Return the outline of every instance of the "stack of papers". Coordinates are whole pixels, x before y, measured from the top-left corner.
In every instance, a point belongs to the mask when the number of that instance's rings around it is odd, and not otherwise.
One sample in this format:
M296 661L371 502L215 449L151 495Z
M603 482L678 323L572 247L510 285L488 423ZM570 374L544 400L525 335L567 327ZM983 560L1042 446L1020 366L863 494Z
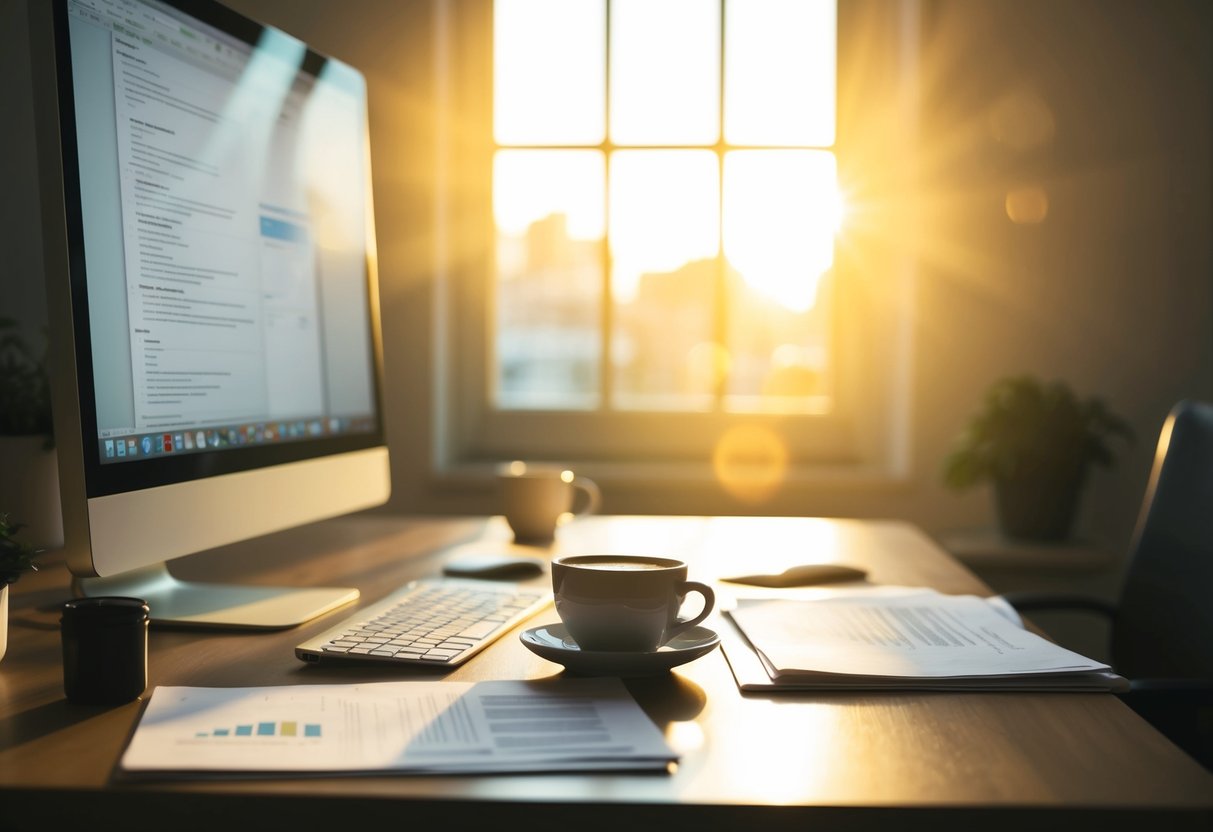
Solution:
M932 590L881 588L846 592L816 600L741 598L727 614L738 630L731 639L722 634L726 655L742 690L970 690L1115 691L1128 689L1128 681L1112 672L1109 666L1077 654L1026 630L1015 611L1001 599L945 595Z
M425 774L626 770L666 770L678 758L617 677L564 680L479 682L415 681L344 685L310 685L234 688L156 687L121 760L121 770L134 775L377 773Z

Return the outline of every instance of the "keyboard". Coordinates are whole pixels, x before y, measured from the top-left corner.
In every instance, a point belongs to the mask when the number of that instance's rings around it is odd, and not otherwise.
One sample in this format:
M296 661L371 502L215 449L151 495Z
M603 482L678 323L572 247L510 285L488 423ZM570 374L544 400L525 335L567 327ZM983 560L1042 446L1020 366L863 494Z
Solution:
M295 648L296 657L306 662L343 660L449 667L457 666L482 650L506 632L550 603L552 599L552 590L518 584L443 576L411 582L379 602L361 610Z

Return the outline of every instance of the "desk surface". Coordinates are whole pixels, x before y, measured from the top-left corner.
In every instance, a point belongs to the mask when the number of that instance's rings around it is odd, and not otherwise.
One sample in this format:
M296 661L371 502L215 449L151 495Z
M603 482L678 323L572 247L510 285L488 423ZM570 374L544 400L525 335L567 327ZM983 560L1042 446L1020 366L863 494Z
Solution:
M229 780L133 784L112 783L113 769L142 706L138 702L112 709L69 705L63 698L57 605L67 597L67 572L54 562L12 587L8 653L0 662L0 824L5 830L63 828L72 821L109 829L135 821L176 830L301 825L305 828L378 821L418 829L431 820L445 829L492 825L575 823L579 830L630 828L808 828L811 823L835 823L848 829L905 828L907 822L929 822L932 829L1018 828L1034 822L1163 824L1160 828L1210 828L1213 817L1213 778L1110 694L930 693L740 695L720 650L659 677L628 680L626 685L683 758L672 774L533 775ZM945 592L989 592L976 577L912 526L893 522L792 518L596 517L565 525L554 548L571 551L676 553L690 560L692 577L711 580L744 564L755 571L800 562L833 560L864 565L876 583L932 586ZM505 535L500 518L396 518L368 515L336 520L181 561L173 571L184 577L295 585L355 585L367 604L409 579L438 571L447 546L481 536ZM151 630L149 685L231 686L349 682L436 676L434 672L304 665L293 656L293 646L356 609L347 607L294 629L269 633ZM512 632L468 664L447 674L450 679L545 678L563 670L526 650ZM523 627L558 620L550 606Z

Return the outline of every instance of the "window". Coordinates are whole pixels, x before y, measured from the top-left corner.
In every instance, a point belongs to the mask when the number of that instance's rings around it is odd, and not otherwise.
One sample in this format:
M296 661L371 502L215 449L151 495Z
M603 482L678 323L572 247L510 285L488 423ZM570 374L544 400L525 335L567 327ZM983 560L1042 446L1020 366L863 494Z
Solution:
M458 226L447 261L456 297L448 346L452 430L448 462L484 462L524 455L598 464L605 468L666 463L713 474L734 496L754 502L794 471L819 466L888 467L893 454L896 353L905 345L883 317L890 305L864 296L890 288L852 277L842 243L846 202L840 185L838 105L840 11L834 0L498 0L482 12L480 36L462 41L488 47L489 59L464 58L449 142L459 148L447 190L456 193L446 217L482 216ZM729 486L728 465L765 469L759 488Z

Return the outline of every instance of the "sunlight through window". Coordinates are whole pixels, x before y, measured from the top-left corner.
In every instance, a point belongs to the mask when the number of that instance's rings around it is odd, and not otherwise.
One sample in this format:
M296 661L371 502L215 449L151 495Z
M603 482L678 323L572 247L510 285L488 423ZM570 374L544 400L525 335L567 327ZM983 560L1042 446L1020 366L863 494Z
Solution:
M833 369L831 279L842 212L834 154L836 59L836 0L496 0L494 18L494 219L497 233L493 400L496 407L671 412L824 412L829 410Z
M725 158L724 253L730 263L752 289L794 311L805 311L815 302L819 280L834 262L834 236L841 223L841 210L833 154L817 151L735 151Z
M633 300L645 276L673 272L696 261L715 257L718 247L719 188L716 155L706 151L633 151L615 153L611 169L611 251L614 265L612 291L618 303Z
M720 20L718 4L710 0L666 0L657 4L649 0L615 0L612 5L611 29L610 124L611 139L615 144L704 145L715 143L720 133Z
M593 144L601 141L604 135L605 23L605 0L496 0L494 19L494 135L500 144Z
M736 144L830 146L835 140L835 0L748 0L726 3L726 28L724 140Z
M600 151L572 150L503 150L494 159L494 214L497 226L496 341L496 385L499 407L580 409L594 407L598 403L600 360L599 316L603 268L600 246L604 231L604 162Z

